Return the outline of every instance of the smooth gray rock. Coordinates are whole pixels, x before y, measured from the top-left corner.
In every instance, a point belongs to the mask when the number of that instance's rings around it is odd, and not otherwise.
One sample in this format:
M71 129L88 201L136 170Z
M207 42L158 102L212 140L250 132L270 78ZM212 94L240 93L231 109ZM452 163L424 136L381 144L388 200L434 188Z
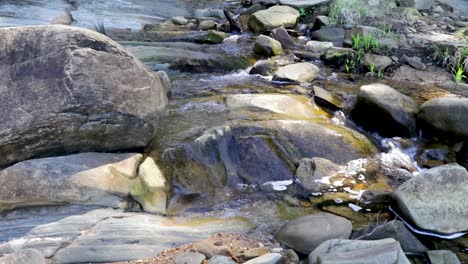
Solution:
M248 261L243 264L281 264L282 262L282 255L278 253L269 253L267 254L266 254Z
M47 263L43 255L38 251L34 249L27 249L23 250L20 250L6 256L0 258L0 264L47 264Z
M334 46L332 42L322 41L308 41L306 44L306 49L317 53L324 54L326 51Z
M418 227L425 230L447 235L459 232L468 231L468 221L459 221L466 218L468 205L468 173L466 169L456 164L450 164L427 170L407 181L397 188L392 195L397 202L400 209L404 215L408 218Z
M15 211L0 216L0 255L7 254L23 249L34 248L46 257L51 257L53 263L86 263L126 261L152 258L165 249L195 242L220 232L246 232L251 229L251 224L245 220L233 219L218 220L214 219L207 219L194 226L184 224L184 219L179 223L173 219L151 214L125 212L118 210L78 206L68 206L64 207L48 207Z
M462 114L468 112L468 98L451 98L447 97L445 98L435 98L425 102L421 106L418 115L419 120L427 126L423 128L423 133L427 133L430 135L433 133L438 134L442 134L447 137L456 136L464 138L468 138L468 115Z
M421 71L425 71L427 68L427 66L422 62L421 58L417 57L404 57L402 60L404 61L412 67L416 69Z
M301 83L313 81L319 74L319 68L313 64L306 62L291 64L279 68L274 75L273 80L280 81L284 81L297 82Z
M210 259L208 263L211 264L236 264L238 263L231 258L226 256L222 256L216 255L218 256L214 256L211 258Z
M353 234L353 238L358 238L358 236L360 240L376 240L388 238L392 238L399 242L404 252L413 253L424 253L428 251L428 249L407 229L403 222L396 220L391 221L382 225L373 225L368 227Z
M456 254L449 250L432 250L427 252L429 258L431 262L431 263L436 264L461 264L461 263Z
M270 37L263 35L259 35L261 36L258 36L255 42L254 49L253 48L254 53L262 55L269 57L278 55L283 53L283 49L281 43L278 41Z
M270 31L276 28L283 26L286 28L291 28L295 26L298 19L300 15L299 11L291 7L285 6L273 6L266 10L262 10L255 13L249 18L248 23L249 28L255 33L262 33L266 31Z
M339 46L339 47L343 46L344 39L345 37L345 33L344 29L340 28L325 28L312 32L311 37L312 40L323 41L328 42L332 42L335 46Z
M194 17L197 18L206 18L211 17L221 19L226 19L224 12L220 9L196 9L194 12Z
M172 17L171 20L174 24L180 25L184 25L188 24L189 20L182 16L174 16L176 17Z
M370 71L371 65L374 65L375 68L374 73L378 73L376 72L380 70L385 70L386 68L392 64L392 60L389 57L385 56L378 55L372 54L367 53L366 55L365 53L363 65L367 67Z
M202 254L194 252L180 252L175 254L174 261L175 264L202 264L206 257Z
M373 132L377 132L383 136L411 136L416 134L416 115L418 111L418 105L409 97L397 91L391 87L380 83L366 85L361 87L357 100L351 111L351 117L356 123L364 128Z
M354 263L377 264L410 264L411 262L407 259L398 242L391 238L388 239L365 241L341 239L333 239L325 242L308 255L309 264L341 264Z
M292 220L282 226L274 235L277 240L298 252L305 254L308 254L321 244L330 239L347 239L351 235L352 229L352 225L350 221L342 217L326 213L320 213L314 214Z
M0 153L3 157L0 163L0 168L30 158L58 155L76 152L97 151L114 151L144 148L153 137L157 127L160 114L164 111L167 101L166 90L161 79L118 44L110 39L93 31L73 27L53 25L48 26L5 28L0 29L0 37L5 40L0 45L0 112L4 113L0 120Z
M201 21L199 25L199 29L202 30L208 30L215 29L217 25L217 23L211 20L204 20L206 21Z
M301 186L307 190L311 192L319 192L326 188L330 187L329 186L318 181L320 181L324 177L328 177L338 172L340 168L339 165L326 159L316 157L311 159L309 158L302 159L296 172L296 178L299 179Z

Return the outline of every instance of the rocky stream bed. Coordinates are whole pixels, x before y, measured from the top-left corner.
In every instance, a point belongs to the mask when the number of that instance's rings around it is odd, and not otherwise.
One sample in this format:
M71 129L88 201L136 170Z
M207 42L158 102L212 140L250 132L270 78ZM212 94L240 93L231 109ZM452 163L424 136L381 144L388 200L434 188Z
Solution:
M267 264L423 263L444 264L468 263L468 83L468 0L226 0L117 0L30 0L20 1L0 0L0 187L0 264L86 263Z

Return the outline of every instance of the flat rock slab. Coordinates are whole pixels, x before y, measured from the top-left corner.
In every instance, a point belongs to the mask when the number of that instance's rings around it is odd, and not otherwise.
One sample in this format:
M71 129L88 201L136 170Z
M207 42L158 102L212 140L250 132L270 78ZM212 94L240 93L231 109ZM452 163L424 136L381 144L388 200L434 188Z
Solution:
M140 213L130 213L117 210L78 206L70 206L68 207L54 207L19 210L2 216L0 220L0 256L24 249L32 248L38 250L43 256L52 258L53 263L77 263L112 262L151 258L165 249L182 245L206 238L213 234L220 232L245 232L251 227L247 221L236 219L209 219L198 222L192 222L186 219L170 218L155 215Z
M28 1L6 0L0 1L0 27L20 26L31 25L37 25L57 23L58 24L70 24L72 20L66 9L73 7L64 0L42 0Z

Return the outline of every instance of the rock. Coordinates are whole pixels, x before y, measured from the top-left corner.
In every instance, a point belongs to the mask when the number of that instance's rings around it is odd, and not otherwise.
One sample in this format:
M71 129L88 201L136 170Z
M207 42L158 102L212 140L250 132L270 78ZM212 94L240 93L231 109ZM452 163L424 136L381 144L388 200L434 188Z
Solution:
M321 54L319 53L312 52L306 51L296 50L292 52L294 53L293 54L300 59L305 61L309 61L320 60Z
M154 136L160 113L164 111L167 101L166 90L160 78L149 70L118 44L108 38L93 31L71 27L54 25L49 26L5 28L0 29L1 38L10 40L2 43L0 50L2 65L0 86L5 88L1 90L1 110L9 113L1 116L0 152L3 156L0 167L31 158L90 151L113 151L144 148ZM39 42L40 38L48 41ZM22 47L15 43L23 43Z
M416 121L415 116L418 111L418 106L411 98L398 92L391 87L383 84L376 83L367 85L361 87L357 100L351 111L351 116L353 120L364 128L373 132L377 132L383 136L411 136L416 135Z
M329 186L320 182L323 177L327 177L331 176L339 171L340 167L336 164L326 159L316 157L311 159L307 158L301 160L298 168L296 172L296 178L299 179L301 186L312 193L313 192L319 192L328 187Z
M300 263L300 259L298 255L294 250L290 249L289 248L286 252L287 261L290 261L287 263L294 264L298 264Z
M222 20L226 19L225 15L223 11L224 10L216 9L196 9L194 12L194 17L197 18L216 18Z
M325 64L330 65L336 66L337 67L341 67L345 64L347 59L353 58L356 53L356 51L352 49L348 48L340 48L335 47L328 49L321 57Z
M164 178L152 160L148 158L140 167L140 174L137 174L138 165L142 159L142 155L132 153L126 154L82 153L67 156L30 160L21 162L0 171L0 210L8 210L21 207L44 205L70 204L81 204L107 206L117 208L125 206L125 200L130 194L140 202L144 209L150 212L165 212L166 204L166 196L164 186Z
M180 253L176 253L174 257L174 263L177 264L202 264L203 262L206 258L203 254L192 252L178 252Z
M324 89L314 85L313 89L314 95L314 99L315 103L323 108L328 112L335 113L333 112L341 110L344 108L345 104L342 100L330 92Z
M308 50L318 53L323 54L329 49L334 47L332 46L334 46L332 42L316 41L308 41L306 44L307 51Z
M432 250L427 252L427 254L431 263L438 264L461 264L461 263L456 254L449 250Z
M218 44L223 43L224 39L228 37L228 35L227 33L213 30L211 30L204 36L203 36L197 40L198 42L212 44Z
M278 67L277 66L276 62L272 60L261 60L256 63L253 66L249 73L250 74L259 74L265 76L273 76Z
M152 158L148 157L144 161L138 168L138 177L132 187L130 194L142 207L144 211L154 213L166 213L167 202L166 187L166 180L163 173Z
M0 7L0 27L9 27L31 25L56 24L60 24L69 25L72 21L70 15L67 11L71 8L71 4L58 0L37 0L39 1L27 2L28 3L15 1L4 2ZM35 14L34 16L27 14Z
M281 67L277 70L272 80L278 81L282 81L297 82L301 83L313 81L318 75L319 71L318 67L310 63L305 62L301 63L296 63Z
M208 264L237 264L237 262L233 260L232 259L232 258L224 256L214 256L209 260Z
M274 39L270 37L263 35L259 35L261 36L258 36L255 42L254 48L254 52L257 54L264 55L268 57L275 56L280 54L283 53L283 49L281 43Z
M364 55L364 60L363 65L367 67L370 71L371 65L374 65L375 69L375 72L382 70L382 71L392 64L392 59L386 56L371 54L368 53Z
M327 263L342 264L349 263L350 259L354 263L379 264L410 264L409 260L407 259L398 242L391 238L371 241L366 241L339 239L328 240L322 244L311 253L309 254L308 259L310 264Z
M330 239L347 239L351 235L352 225L350 221L345 218L326 213L319 213L317 214L313 214L295 219L283 225L274 235L277 240L298 252L305 254L308 254L321 244Z
M273 38L281 43L282 47L286 49L291 49L295 47L295 45L292 39L287 31L284 27L280 27L272 30L271 33L272 38Z
M435 1L433 0L397 0L397 3L400 5L398 6L415 8L418 10L426 10L430 9L434 4L435 6Z
M318 5L328 4L331 1L329 0L280 0L281 5L286 5L294 7L298 9L301 8L309 8L314 7Z
M404 61L409 65L416 69L421 71L425 71L427 68L427 67L421 60L421 58L417 57L404 57L403 60Z
M322 28L323 27L331 26L333 24L333 20L330 17L321 15L319 16L317 16L313 26L312 29L313 30L318 30Z
M43 255L38 251L34 249L26 249L24 250L20 250L6 256L0 258L0 263L3 264L47 264L47 263Z
M171 20L174 24L181 25L187 25L189 22L185 17L181 16L174 16L176 17L172 17Z
M450 164L427 170L407 181L397 188L392 196L397 202L400 209L404 215L412 221L415 225L421 229L442 234L451 234L468 230L468 221L458 221L466 215L466 209L468 205L468 200L464 198L468 192L468 173L466 169L456 164Z
M258 11L265 10L266 8L262 5L259 3L257 3L251 6L241 13L241 15L249 15L249 16L253 14Z
M366 228L357 232L353 233L353 238L357 239L359 236L359 240L376 240L388 238L392 238L399 242L403 251L405 252L418 253L423 254L429 250L407 229L403 222L396 220L391 221L382 225L373 225Z
M248 23L249 28L255 33L262 33L266 31L270 31L276 28L283 26L286 28L291 28L295 26L296 22L300 15L299 11L293 8L286 6L273 6L266 10L262 10L255 13L249 18Z
M51 263L104 263L152 258L166 249L192 243L220 232L232 232L243 233L251 229L252 225L246 220L231 218L222 219L210 218L202 218L193 222L189 219L181 218L181 222L174 221L166 217L151 214L133 213L107 208L97 208L89 206L57 206L17 210L9 213L2 213L0 224L0 255L9 254L18 250L30 248L38 250L44 257L51 258Z
M165 64L169 65L169 68L185 72L193 72L197 73L204 72L227 72L239 69L246 69L249 65L249 61L244 57L231 55L222 50L218 45L203 45L192 43L171 43L167 42L145 43L138 42L136 43L128 43L127 49L146 64L153 67Z
M217 23L211 20L203 20L205 21L201 21L199 25L199 29L202 30L206 31L207 30L211 30L216 28L217 27Z
M468 138L468 120L468 116L460 114L468 111L468 98L453 98L443 97L441 98L437 98L427 101L421 105L418 115L418 119L423 127L423 134L430 136L433 135L440 135L448 137L456 136L464 138Z
M341 28L325 28L312 32L311 36L310 36L312 40L322 41L327 42L332 42L335 46L339 46L339 47L343 46L343 43L345 35L345 31Z
M248 260L259 257L263 255L268 254L269 252L268 248L262 247L258 248L254 248L250 249L241 255L245 258L244 259Z
M166 93L168 97L171 96L172 92L172 86L171 81L169 77L166 72L162 71L158 71L157 70L156 75L158 75L160 79L163 84L163 86L165 89Z
M215 256L231 256L231 254L227 246L223 244L219 241L215 239L211 238L209 238L204 240L196 242L193 246L198 252L202 254L208 258L211 258Z
M282 262L282 255L278 253L269 253L262 256L255 258L244 263L245 264L281 264Z

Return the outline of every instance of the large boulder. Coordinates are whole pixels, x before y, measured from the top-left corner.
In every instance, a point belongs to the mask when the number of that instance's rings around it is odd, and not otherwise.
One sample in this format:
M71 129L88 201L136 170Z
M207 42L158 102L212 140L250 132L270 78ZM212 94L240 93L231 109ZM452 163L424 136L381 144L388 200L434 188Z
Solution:
M468 112L468 98L450 98L437 98L429 100L421 105L418 115L418 119L424 128L423 133L432 134L445 134L445 136L459 136L464 138L468 138L468 115L464 114Z
M0 152L3 158L0 162L0 167L27 159L81 151L112 151L144 148L152 138L157 127L159 114L164 110L167 103L166 90L160 78L149 70L122 47L110 39L93 31L72 27L55 25L47 26L7 28L0 29L0 35L3 40L0 45L0 114Z
M266 31L270 31L276 28L283 26L287 28L294 27L300 15L299 11L291 7L287 6L273 6L266 10L262 10L255 13L250 17L248 21L248 25L251 30L256 33L262 33Z
M146 211L157 213L166 213L165 178L158 172L153 160L149 158L139 167L143 155L134 153L124 154L90 153L82 153L67 156L28 160L21 162L0 171L0 211L23 207L32 206L66 204L80 204L106 206L117 208L122 207L128 207L127 197L132 196L139 202Z
M397 202L399 208L403 215L411 220L418 228L429 231L445 235L450 235L454 233L468 231L468 221L463 220L467 218L468 198L468 173L466 169L456 164L450 164L427 170L402 184L392 195Z
M278 81L282 81L299 82L299 83L306 82L310 82L314 80L318 76L319 72L319 68L313 64L307 62L297 63L284 66L279 68L272 79Z
M411 263L406 257L398 242L391 238L371 241L365 241L341 239L333 239L325 242L317 248L307 257L310 264L327 263L339 264L354 263L377 264L409 264Z
M317 214L313 214L295 219L282 226L274 235L277 240L298 252L305 254L308 254L321 244L330 239L347 239L351 235L352 229L352 225L350 221L342 217L326 213L321 213Z
M357 100L351 111L351 117L356 123L364 128L373 132L377 132L383 136L412 136L416 134L416 121L415 116L418 110L418 105L409 97L400 93L391 87L380 83L366 85L361 87Z

